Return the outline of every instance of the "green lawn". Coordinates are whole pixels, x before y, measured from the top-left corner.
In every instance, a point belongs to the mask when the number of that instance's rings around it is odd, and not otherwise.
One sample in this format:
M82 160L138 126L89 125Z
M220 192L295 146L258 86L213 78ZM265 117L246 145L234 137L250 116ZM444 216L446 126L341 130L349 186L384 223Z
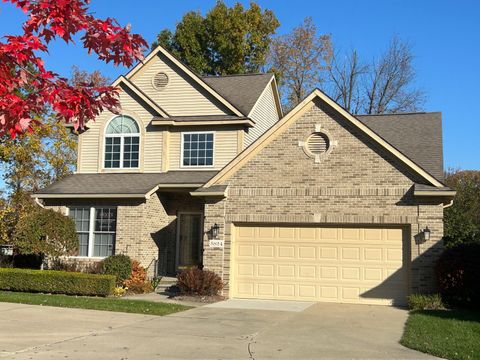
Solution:
M480 359L480 311L462 310L445 310L443 311L432 311L412 312L409 316L401 342L404 346L443 358L450 359Z
M74 308L98 310L120 312L144 314L162 316L189 309L190 307L174 304L136 300L129 300L118 298L103 298L47 294L0 291L0 302L5 302L38 305L59 307Z

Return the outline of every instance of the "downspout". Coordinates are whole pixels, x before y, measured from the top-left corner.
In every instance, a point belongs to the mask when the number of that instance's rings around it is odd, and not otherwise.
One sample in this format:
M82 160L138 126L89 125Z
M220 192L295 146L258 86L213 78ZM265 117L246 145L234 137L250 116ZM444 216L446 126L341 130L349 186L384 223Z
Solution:
M451 207L453 204L454 200L452 198L448 204L444 205L443 204L443 209L445 209Z
M44 209L45 209L45 206L40 202L38 197L34 197L34 202L39 206Z

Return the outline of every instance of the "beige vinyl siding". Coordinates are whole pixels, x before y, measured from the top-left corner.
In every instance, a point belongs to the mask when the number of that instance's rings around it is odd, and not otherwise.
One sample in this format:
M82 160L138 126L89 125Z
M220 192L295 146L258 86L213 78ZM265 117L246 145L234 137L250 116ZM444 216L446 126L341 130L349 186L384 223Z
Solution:
M89 129L78 137L80 137L78 153L79 153L78 167L77 173L92 173L112 171L134 171L157 172L161 172L162 150L162 132L160 129L148 126L153 116L151 112L141 105L141 101L127 91L120 91L120 101L123 113L132 117L138 122L141 128L140 151L140 167L137 169L109 169L103 170L103 152L104 142L103 140L106 123L116 115L106 110L94 120L88 123Z
M210 127L202 129L197 128L185 128L180 130L174 129L170 134L170 151L169 170L202 169L221 169L237 155L238 145L238 129L216 126L218 127ZM184 132L195 132L197 131L214 132L214 163L213 167L181 167L181 134Z
M249 129L248 133L245 134L244 143L245 147L249 146L254 141L279 120L278 112L275 103L274 92L273 94L272 83L270 83L256 103L249 116L256 123L254 127Z
M185 74L175 65L162 55L159 54L154 57L139 71L130 79L133 83L145 93L171 116L221 115L232 113L227 109ZM168 78L168 85L162 90L155 89L152 84L152 78L159 72L163 72L167 74Z

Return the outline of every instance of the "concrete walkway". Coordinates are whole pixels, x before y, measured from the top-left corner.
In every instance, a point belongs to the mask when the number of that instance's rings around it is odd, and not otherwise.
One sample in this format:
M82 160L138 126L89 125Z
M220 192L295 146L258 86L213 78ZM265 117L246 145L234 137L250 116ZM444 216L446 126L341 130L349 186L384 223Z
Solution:
M256 310L251 308L265 305L246 304L243 308L236 303L237 308L208 305L163 317L108 312L0 303L0 359L7 359L173 359L379 359L428 359L432 357L405 348L398 344L407 315L406 311L389 307L354 305L324 304L317 303L300 310L292 308L288 311L268 310Z

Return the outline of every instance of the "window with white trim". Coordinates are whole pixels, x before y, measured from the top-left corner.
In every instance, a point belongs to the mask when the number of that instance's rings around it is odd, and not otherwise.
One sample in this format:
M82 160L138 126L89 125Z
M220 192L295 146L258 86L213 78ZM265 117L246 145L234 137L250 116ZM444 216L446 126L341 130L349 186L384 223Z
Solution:
M214 132L190 132L188 133L182 133L182 166L188 167L189 166L213 166L214 148Z
M139 168L139 156L140 130L138 124L132 117L121 115L112 119L108 125L106 130L105 139L104 166L106 168Z
M69 207L69 216L74 220L79 241L79 251L77 255L87 257L106 257L114 254L115 245L116 225L117 211L115 207Z

